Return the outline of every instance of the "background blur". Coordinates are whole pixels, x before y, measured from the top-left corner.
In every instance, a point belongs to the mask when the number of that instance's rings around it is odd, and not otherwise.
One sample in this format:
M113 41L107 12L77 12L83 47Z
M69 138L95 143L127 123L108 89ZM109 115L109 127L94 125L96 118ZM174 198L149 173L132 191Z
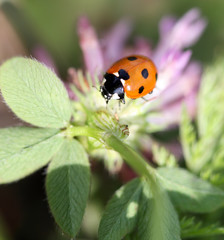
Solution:
M110 27L114 25L120 19L127 17L133 20L134 26L132 36L143 36L151 40L153 45L157 42L158 36L158 24L160 19L166 15L174 15L179 17L193 7L197 7L201 10L202 14L208 21L208 25L205 32L202 36L197 44L193 47L193 58L207 65L212 62L217 54L223 53L224 49L224 16L223 12L224 8L224 0L189 0L185 1L173 0L122 0L96 0L92 1L78 0L24 0L4 1L0 0L0 63L9 58L16 55L25 55L30 56L34 48L39 45L44 46L54 59L62 77L65 77L68 67L82 67L82 57L78 41L76 29L77 20L81 15L86 15L96 30L99 37ZM47 239L63 239L64 237L56 228L48 208L44 188L44 169L27 178L19 182L5 186L0 186L0 239L32 240ZM114 191L120 185L119 180L114 177L109 177L101 165L94 174L92 179L93 185L91 201L88 207L87 212L80 235L86 238L96 235L96 227L104 204ZM13 126L21 124L0 99L0 127ZM130 43L132 39L130 36Z

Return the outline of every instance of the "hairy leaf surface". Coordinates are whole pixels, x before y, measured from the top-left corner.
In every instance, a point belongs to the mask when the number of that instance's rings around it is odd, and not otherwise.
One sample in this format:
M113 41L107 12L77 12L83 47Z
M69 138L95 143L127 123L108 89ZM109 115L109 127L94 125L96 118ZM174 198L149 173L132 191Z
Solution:
M44 129L21 127L10 128L2 129L0 131L0 183L7 183L15 181L20 179L30 174L39 169L48 163L53 155L57 152L61 145L63 141L62 135L58 134L58 129Z
M89 163L86 152L80 143L74 139L66 139L58 153L51 162L48 169L46 184L47 194L48 200L50 207L52 213L57 223L65 233L74 238L79 230L82 220L88 197L89 193L90 183L90 172Z
M162 181L163 187L168 191L171 198L174 203L177 207L183 211L187 211L200 213L211 212L224 205L224 192L220 189L201 179L187 171L183 169L177 168L159 168L158 170L159 176Z
M107 206L99 227L99 240L119 240L124 238L127 234L132 232L136 225L137 218L139 205L139 200L142 190L142 185L140 179L134 179L122 187L118 190L116 192L109 202Z
M67 125L71 117L71 107L67 93L61 81L49 68L35 60L19 57L15 57L5 62L0 68L0 88L3 96L7 104L18 117L27 122L39 127L62 128Z

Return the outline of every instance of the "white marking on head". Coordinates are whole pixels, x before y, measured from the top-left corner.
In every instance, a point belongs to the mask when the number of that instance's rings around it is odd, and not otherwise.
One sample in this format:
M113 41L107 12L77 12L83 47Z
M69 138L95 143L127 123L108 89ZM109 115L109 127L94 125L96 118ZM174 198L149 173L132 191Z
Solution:
M117 72L113 73L113 75L116 75L114 76L119 77L119 73Z
M125 84L125 80L121 79L120 80L123 86Z
M111 99L116 99L116 100L120 99L119 95L116 93L114 94L113 94Z
M106 79L104 77L102 83L103 85L106 81Z

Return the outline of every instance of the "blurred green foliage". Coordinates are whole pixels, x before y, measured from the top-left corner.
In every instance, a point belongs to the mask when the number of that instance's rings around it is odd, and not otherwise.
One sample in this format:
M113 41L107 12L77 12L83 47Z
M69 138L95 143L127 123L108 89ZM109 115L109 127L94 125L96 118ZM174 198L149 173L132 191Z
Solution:
M185 110L184 111L180 130L182 143L187 166L193 173L202 174L205 178L212 179L217 181L218 185L218 179L212 177L214 173L218 174L218 170L223 172L224 150L223 152L224 130L224 126L223 103L224 99L223 88L224 82L223 59L219 59L216 63L206 69L203 76L198 99L198 107L196 123L197 123L197 127L195 128L188 117ZM223 183L223 174L220 174Z
M223 57L221 57L214 63L208 66L204 73L199 94L196 124L192 124L185 110L183 113L182 121L180 130L181 140L187 167L191 171L196 173L211 183L224 189L224 179L223 175L224 171L224 163L223 138L224 134L223 119L224 118L223 111L223 86L224 82L223 65L224 64ZM208 215L200 216L200 218L208 227L203 227L202 223L195 224L194 221L187 227L187 236L205 236L201 239L215 240L224 238L218 236L210 237L209 236L219 235L223 232L223 228L220 228L218 225L210 224L216 222L223 224L223 219L224 213L222 208L218 211L213 212ZM192 221L190 220L185 221L189 223Z

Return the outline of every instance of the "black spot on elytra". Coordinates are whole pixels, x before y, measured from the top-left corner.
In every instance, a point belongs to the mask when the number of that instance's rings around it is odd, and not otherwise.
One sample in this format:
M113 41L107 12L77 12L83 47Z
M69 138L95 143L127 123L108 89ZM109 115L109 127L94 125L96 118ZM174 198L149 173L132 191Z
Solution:
M128 73L126 73L128 72L123 69L121 69L117 72L119 73L119 78L124 80L128 80L130 77Z
M157 72L155 76L156 78L156 82L158 78L158 76Z
M147 69L143 69L141 73L144 79L145 77L145 80L148 76L148 70Z
M127 58L130 62L131 61L137 60L137 57L133 56L131 56Z
M141 94L143 92L144 88L144 86L141 86L139 89L139 94Z

